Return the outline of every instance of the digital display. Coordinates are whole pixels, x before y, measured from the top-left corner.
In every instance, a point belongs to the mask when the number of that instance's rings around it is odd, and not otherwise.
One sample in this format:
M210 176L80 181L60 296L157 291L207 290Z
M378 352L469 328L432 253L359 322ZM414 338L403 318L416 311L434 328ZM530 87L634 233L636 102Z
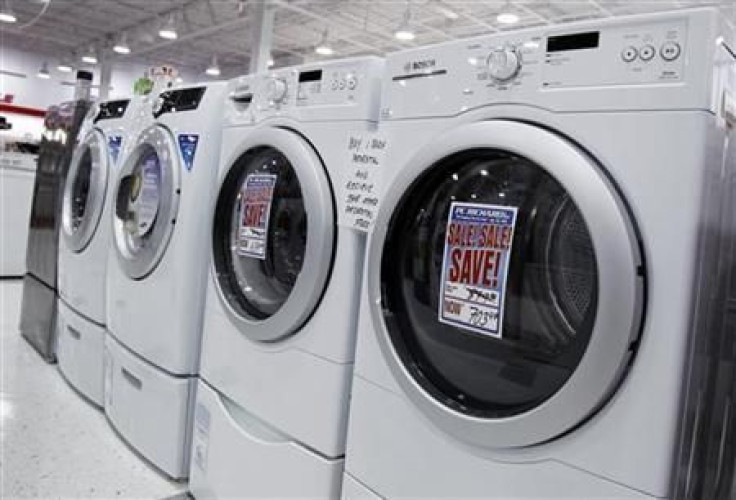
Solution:
M299 75L299 83L312 82L317 81L321 81L322 77L322 70L313 70L311 71L301 72Z
M549 37L547 41L547 52L556 52L597 48L599 45L600 32L587 32L574 34Z

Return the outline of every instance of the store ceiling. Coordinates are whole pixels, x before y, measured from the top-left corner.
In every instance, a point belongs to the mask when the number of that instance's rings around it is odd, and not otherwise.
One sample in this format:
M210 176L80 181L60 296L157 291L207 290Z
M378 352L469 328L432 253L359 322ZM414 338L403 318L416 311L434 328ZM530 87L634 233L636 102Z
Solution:
M736 23L736 0L707 1L687 0L551 0L547 1L529 0L413 0L408 3L404 0L267 0L276 11L272 54L277 66L320 58L313 51L327 30L327 41L335 50L334 58L362 54L381 54L408 47L429 44L502 30L695 6L718 5L727 17ZM124 58L146 64L171 64L193 71L202 71L216 54L224 76L244 73L248 67L252 24L250 20L253 0L0 0L10 5L18 19L18 24L0 26L0 41L3 45L48 55L51 65L62 59L78 62L81 54L93 47L98 51L104 50L116 59ZM416 34L415 40L403 43L393 36L406 14L408 4L410 13L410 23ZM156 33L173 16L179 37L174 41L163 40ZM123 32L133 52L127 56L114 55L109 50ZM511 11L519 15L519 22L503 26L496 19L499 12Z

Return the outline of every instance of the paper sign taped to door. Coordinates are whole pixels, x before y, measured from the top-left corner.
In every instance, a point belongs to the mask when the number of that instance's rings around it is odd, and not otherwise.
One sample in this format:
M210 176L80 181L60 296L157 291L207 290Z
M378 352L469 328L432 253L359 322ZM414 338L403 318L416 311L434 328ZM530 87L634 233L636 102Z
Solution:
M506 285L517 211L516 207L458 202L452 202L447 224L442 271L438 321L478 333L498 338L502 337L503 319Z
M257 258L262 260L266 258L269 219L273 195L278 175L272 174L252 174L247 176L241 190L240 209L240 220L237 251L239 255Z
M348 137L346 166L342 169L342 188L339 194L339 217L338 221L341 225L362 231L369 231L373 224L380 205L380 198L381 170L388 144L387 140L378 134L366 132L362 134L352 134Z
M137 233L139 236L148 233L152 228L158 213L160 198L160 164L157 156L153 155L144 160L140 173L140 193L137 200Z

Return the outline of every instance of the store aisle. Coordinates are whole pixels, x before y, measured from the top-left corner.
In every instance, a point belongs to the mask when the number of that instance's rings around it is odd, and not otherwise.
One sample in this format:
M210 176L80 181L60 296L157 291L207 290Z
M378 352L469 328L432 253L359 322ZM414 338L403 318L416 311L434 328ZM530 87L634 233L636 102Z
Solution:
M57 498L165 498L186 490L186 484L168 481L140 459L114 434L102 413L80 398L59 374L56 365L47 365L19 335L18 326L22 286L20 281L0 281L0 425L0 482L2 486L0 498L34 497Z

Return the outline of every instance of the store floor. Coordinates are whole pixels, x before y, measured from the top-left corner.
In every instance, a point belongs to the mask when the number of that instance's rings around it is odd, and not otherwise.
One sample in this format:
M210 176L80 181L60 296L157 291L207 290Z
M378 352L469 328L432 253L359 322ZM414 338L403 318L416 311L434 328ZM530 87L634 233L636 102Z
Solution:
M1 280L0 285L0 481L0 498L137 498L160 499L180 494L186 490L186 484L169 481L154 470L125 445L111 429L102 412L81 399L59 374L56 365L47 365L20 336L18 326L22 286L20 281Z

